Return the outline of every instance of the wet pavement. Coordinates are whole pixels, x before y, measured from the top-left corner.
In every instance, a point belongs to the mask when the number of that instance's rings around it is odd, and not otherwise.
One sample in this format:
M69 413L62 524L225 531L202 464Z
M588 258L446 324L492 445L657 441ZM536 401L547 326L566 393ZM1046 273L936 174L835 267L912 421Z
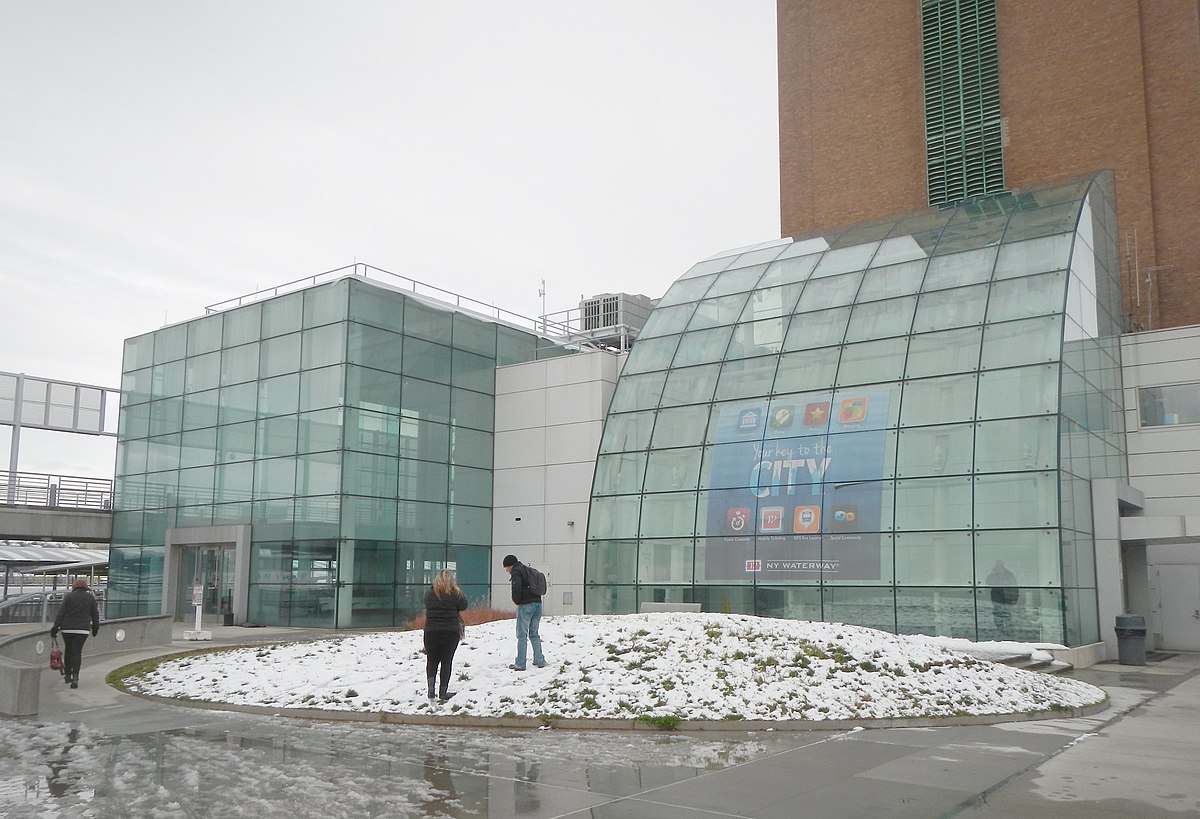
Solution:
M988 725L819 731L650 732L646 731L500 730L314 721L165 704L124 694L103 684L106 672L142 657L198 647L178 639L169 649L85 659L79 689L71 690L45 670L38 717L0 719L0 816L9 817L551 817L603 819L699 819L703 817L907 817L994 816L1117 817L1200 816L1200 654L1176 654L1138 667L1104 664L1072 674L1107 690L1113 707L1088 717ZM214 629L215 643L260 642L314 636L291 630Z

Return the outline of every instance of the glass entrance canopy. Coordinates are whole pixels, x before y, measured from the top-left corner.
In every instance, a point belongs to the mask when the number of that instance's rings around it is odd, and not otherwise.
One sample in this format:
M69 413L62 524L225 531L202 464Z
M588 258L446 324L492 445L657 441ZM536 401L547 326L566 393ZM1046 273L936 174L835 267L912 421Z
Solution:
M1119 360L1120 292L1112 174L1106 173L1065 183L971 200L958 205L720 254L693 266L662 297L626 361L607 417L595 474L589 520L585 582L588 613L632 612L644 602L699 602L705 610L860 624L893 632L1083 644L1099 637L1090 479L1126 476Z

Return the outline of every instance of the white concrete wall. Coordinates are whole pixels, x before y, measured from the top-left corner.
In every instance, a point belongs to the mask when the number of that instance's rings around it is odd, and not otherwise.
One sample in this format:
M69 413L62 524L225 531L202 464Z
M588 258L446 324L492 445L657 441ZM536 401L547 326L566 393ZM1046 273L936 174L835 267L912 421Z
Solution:
M513 608L508 577L500 565L504 554L513 553L524 563L539 567L547 576L550 588L543 600L545 614L582 614L585 542L592 478L604 421L624 356L602 350L497 368L493 508L493 554L492 599L496 608Z
M1200 325L1126 335L1122 339L1125 416L1131 485L1145 493L1143 518L1122 527L1123 532L1144 536L1149 592L1146 615L1150 648L1183 648L1173 644L1169 633L1164 641L1163 628L1164 606L1184 607L1190 611L1200 605L1196 600L1164 600L1160 578L1180 566L1200 566L1200 541L1194 519L1200 515L1200 424L1142 427L1139 414L1138 387L1200 383Z

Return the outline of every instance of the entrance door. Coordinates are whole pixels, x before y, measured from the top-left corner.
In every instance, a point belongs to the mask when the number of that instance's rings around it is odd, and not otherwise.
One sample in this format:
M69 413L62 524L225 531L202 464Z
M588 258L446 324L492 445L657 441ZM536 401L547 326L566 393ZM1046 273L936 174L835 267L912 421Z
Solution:
M182 622L194 617L196 602L201 603L203 616L214 618L210 622L232 610L232 586L235 548L231 545L201 545L181 548L176 599L177 603L176 619Z
M1200 651L1200 566L1190 565L1159 566L1158 578L1162 624L1163 649L1185 651Z

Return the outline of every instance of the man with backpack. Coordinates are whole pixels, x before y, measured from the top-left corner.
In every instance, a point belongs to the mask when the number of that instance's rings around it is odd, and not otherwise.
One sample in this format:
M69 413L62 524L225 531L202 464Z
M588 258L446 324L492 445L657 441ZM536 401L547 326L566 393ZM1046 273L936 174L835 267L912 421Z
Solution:
M516 632L517 642L516 661L509 668L515 671L525 671L527 656L526 638L533 646L533 664L538 667L544 667L546 663L542 650L539 628L542 611L542 597L546 592L545 574L522 563L512 554L503 557L503 568L510 574L512 589L511 594L513 602L517 605Z

